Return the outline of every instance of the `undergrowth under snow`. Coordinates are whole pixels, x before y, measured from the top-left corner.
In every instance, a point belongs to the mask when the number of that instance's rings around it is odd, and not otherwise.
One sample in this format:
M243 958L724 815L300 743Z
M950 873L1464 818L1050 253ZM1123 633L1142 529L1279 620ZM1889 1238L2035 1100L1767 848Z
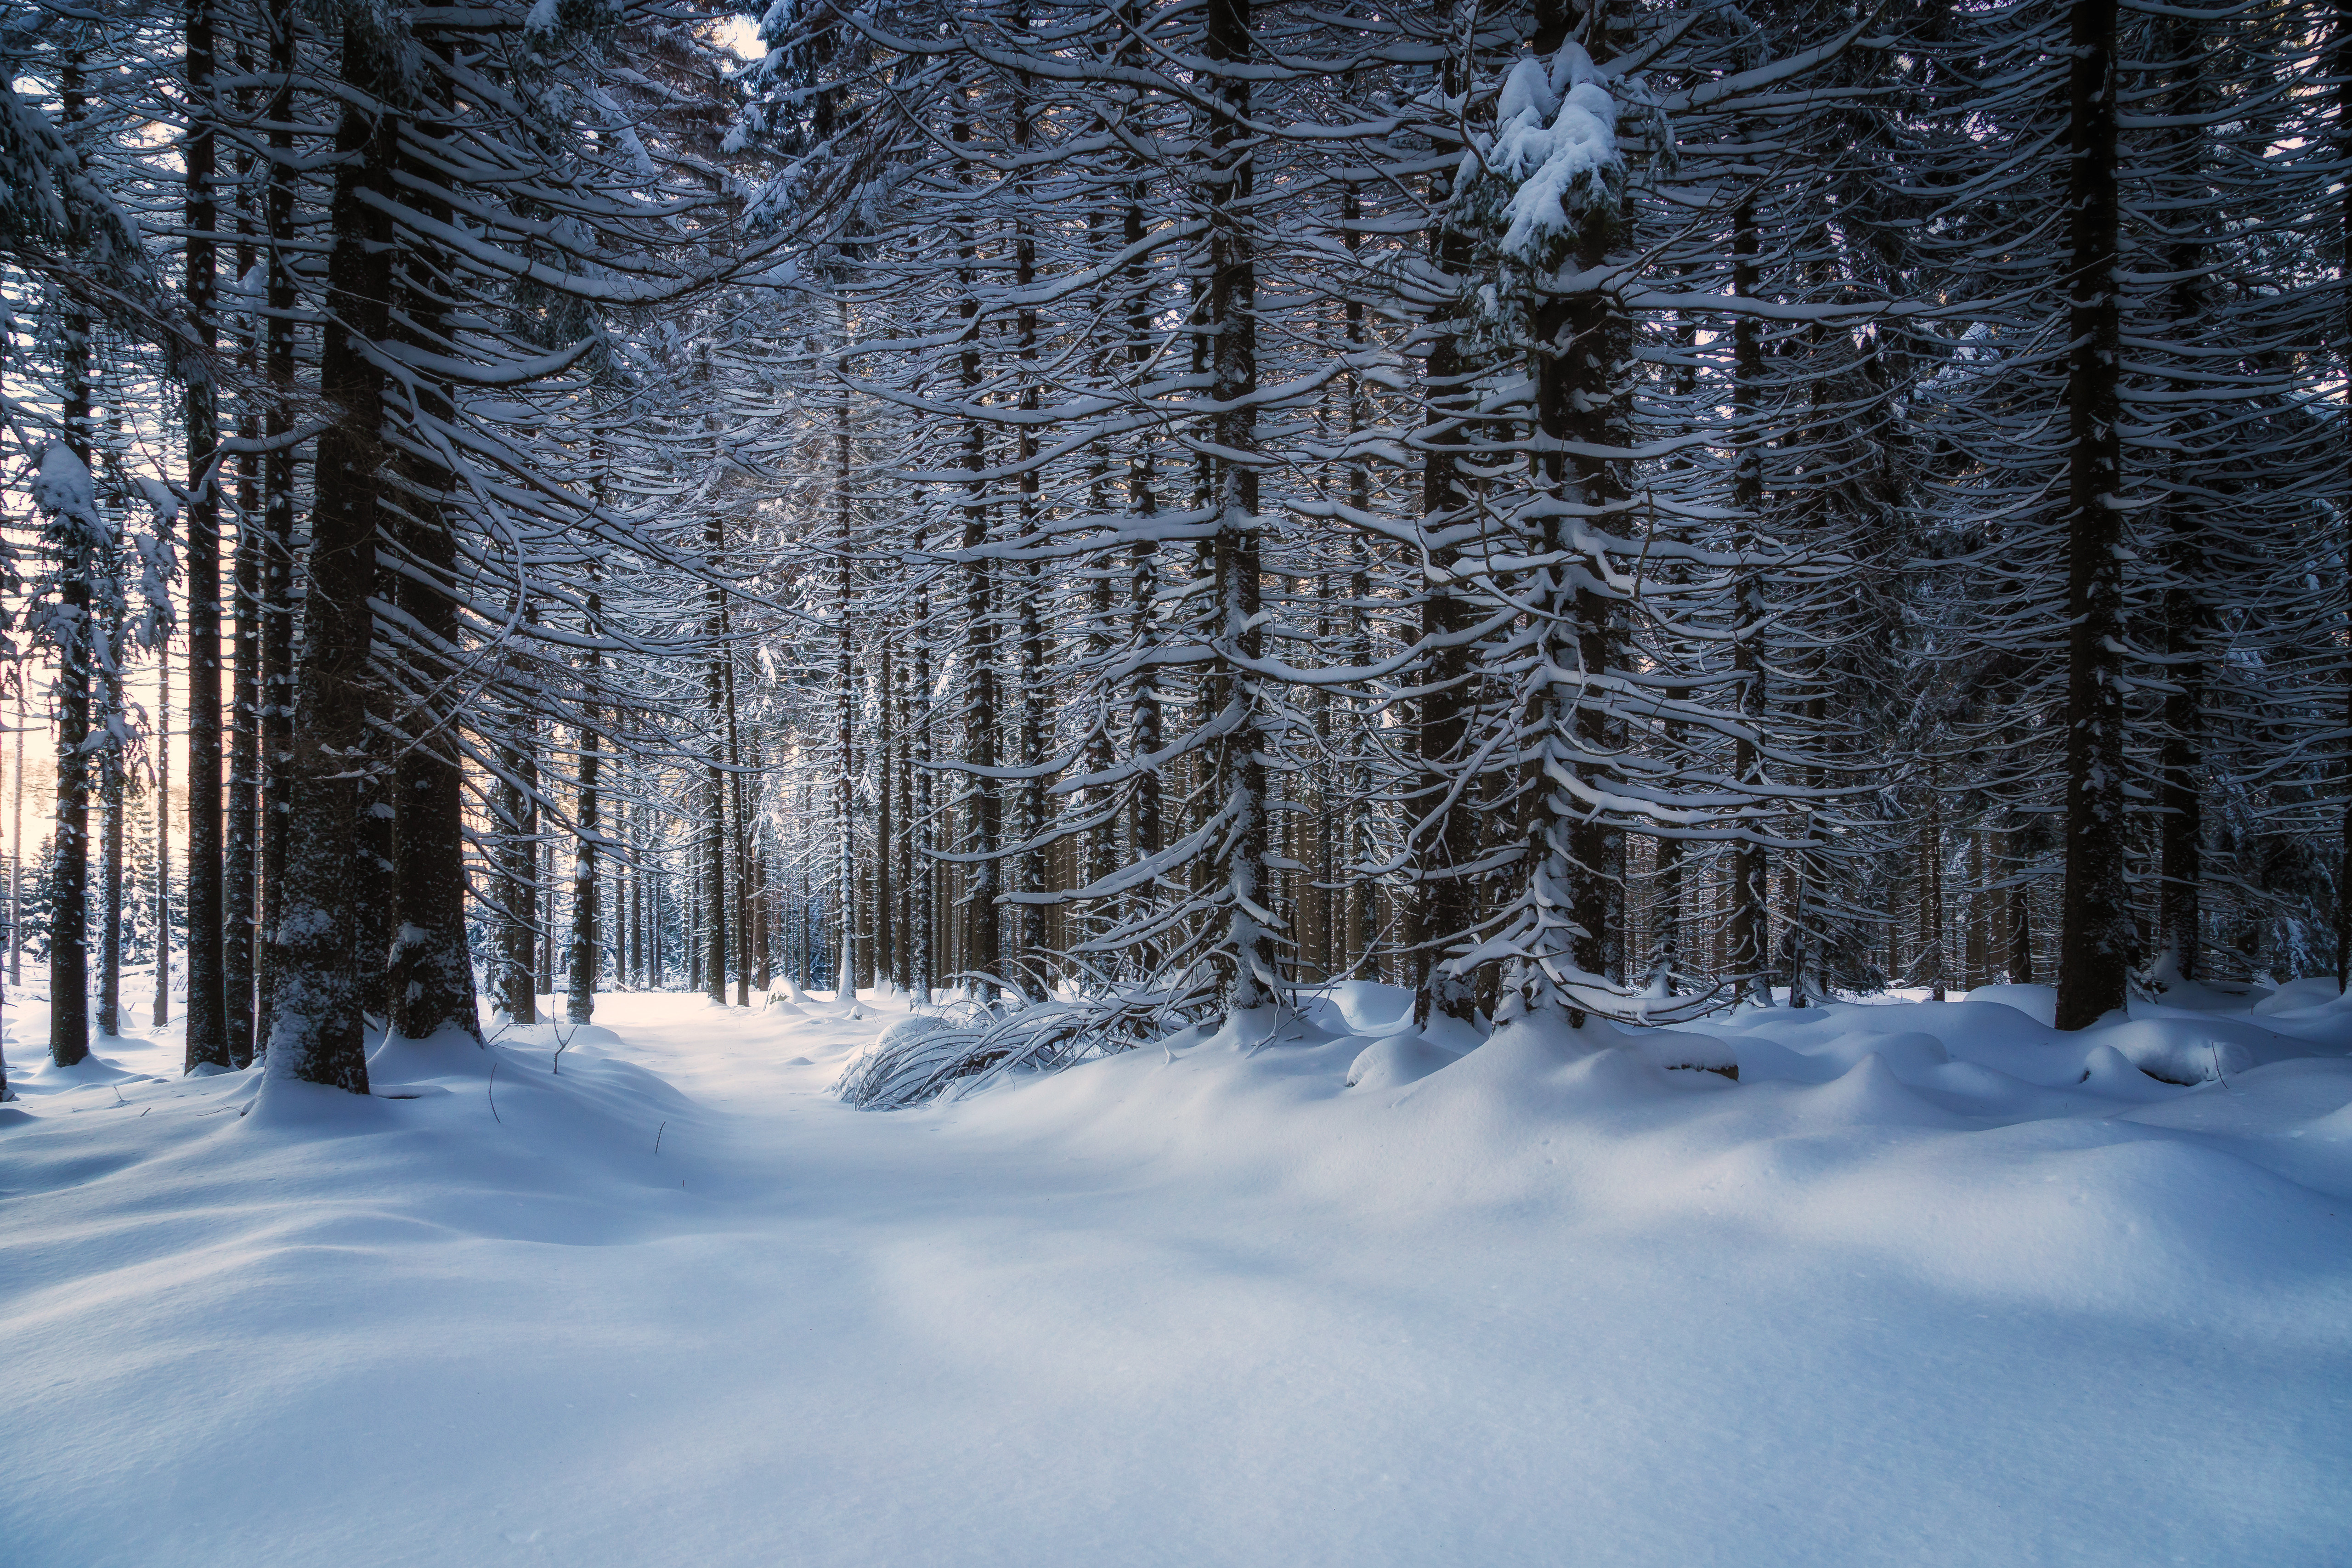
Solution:
M550 1029L382 1047L369 1100L228 1076L180 1079L176 1030L110 1043L72 1073L29 1071L46 1019L11 1014L13 1103L0 1110L0 1554L26 1565L397 1563L2341 1563L2352 1528L2352 1009L2302 984L2255 1005L2186 987L2099 1030L2057 1035L2044 993L1738 1015L1685 1029L1417 1034L1398 991L1357 984L1228 1026L897 1114L860 1114L826 1092L906 1007L809 999L745 1014L673 995L611 995L560 1057Z

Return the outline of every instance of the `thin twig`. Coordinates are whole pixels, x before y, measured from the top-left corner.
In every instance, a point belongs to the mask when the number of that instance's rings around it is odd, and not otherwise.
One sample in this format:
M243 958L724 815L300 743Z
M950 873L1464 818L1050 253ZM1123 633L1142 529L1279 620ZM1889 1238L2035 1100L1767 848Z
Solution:
M494 1090L496 1072L499 1064L498 1060L494 1058L486 1089L488 1095L489 1106L493 1112L494 1117L502 1126L502 1117L496 1110Z
M658 1155L663 1132L666 1129L666 1119L657 1129L656 1140L654 1149L654 1154Z

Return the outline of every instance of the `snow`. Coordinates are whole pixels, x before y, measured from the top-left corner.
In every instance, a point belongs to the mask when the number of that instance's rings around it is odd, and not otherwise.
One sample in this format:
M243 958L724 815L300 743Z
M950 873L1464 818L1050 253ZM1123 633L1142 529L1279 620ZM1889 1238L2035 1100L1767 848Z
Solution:
M1529 1024L1423 1037L1401 992L1360 983L1213 1031L906 1113L857 1113L825 1092L850 1060L908 1017L902 1001L802 995L745 1011L674 994L600 996L596 1025L379 1047L369 1099L235 1074L180 1079L175 1029L109 1041L76 1073L32 1071L47 1017L9 996L15 1104L0 1110L0 1536L23 1563L1725 1563L2340 1562L2352 1516L2352 1013L2309 987L2263 1013L2149 1005L2099 1030L2056 1034L2032 996L1739 1011L1671 1032ZM2200 1039L2226 1073L2160 1083L2133 1061L2193 1066Z
M1506 79L1496 100L1496 126L1486 162L1494 172L1517 187L1502 210L1509 224L1500 245L1506 253L1537 262L1558 239L1573 233L1579 216L1605 196L1605 177L1622 169L1616 136L1617 107L1603 76L1579 45L1565 44L1549 67L1532 58L1520 58Z
M95 493L90 473L80 458L63 441L54 441L46 447L29 489L35 504L50 511L88 521L97 518Z

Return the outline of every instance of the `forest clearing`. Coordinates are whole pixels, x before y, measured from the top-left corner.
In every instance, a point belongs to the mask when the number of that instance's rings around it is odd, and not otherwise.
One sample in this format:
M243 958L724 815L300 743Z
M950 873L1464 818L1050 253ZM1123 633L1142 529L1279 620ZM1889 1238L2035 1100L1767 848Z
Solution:
M858 1114L826 1089L906 1005L869 996L859 1019L822 995L746 1013L670 994L607 995L597 1026L379 1047L375 1096L260 1100L254 1071L182 1079L172 1038L125 1037L99 1075L37 1075L0 1151L13 1219L0 1241L0 1516L20 1563L2331 1563L2352 1527L2347 1384L2352 1322L2352 1007L2168 1011L2071 1037L1996 1001L1750 1012L1695 1053L1735 1056L1740 1075L1660 1069L1655 1038L1584 1056L1573 1042L1412 1050L1406 994L1363 984L1213 1037L1013 1080L915 1112ZM2221 1055L2228 1083L2158 1084L2101 1037L2145 1057Z

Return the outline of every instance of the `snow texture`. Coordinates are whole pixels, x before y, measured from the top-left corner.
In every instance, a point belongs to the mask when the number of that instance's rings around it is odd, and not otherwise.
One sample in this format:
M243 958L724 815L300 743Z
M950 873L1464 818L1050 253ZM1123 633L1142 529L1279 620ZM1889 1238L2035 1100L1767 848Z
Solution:
M1503 250L1524 260L1539 261L1557 240L1573 234L1579 216L1605 195L1605 177L1622 166L1616 141L1617 107L1601 75L1580 45L1564 45L1549 70L1533 58L1520 59L1506 80L1496 103L1496 128L1487 161L1493 171L1517 187L1502 211L1509 225L1501 243Z
M29 489L35 504L52 512L89 521L97 518L97 505L91 475L83 462L64 442L52 442L47 447Z
M696 996L605 994L593 1028L532 1029L376 1047L369 1098L239 1074L178 1079L172 1036L105 1041L104 1060L22 1078L25 1112L0 1118L0 1540L22 1564L1470 1564L2340 1563L2352 1521L2352 1012L2306 991L2268 1012L2157 1005L2082 1035L2051 1030L2034 995L1738 1012L1674 1031L1534 1024L1424 1038L1402 992L1359 983L1142 1049L896 1115L856 1112L824 1091L906 1008L805 995L759 1010L712 1009ZM15 1041L45 1037L38 1005L9 1014Z

